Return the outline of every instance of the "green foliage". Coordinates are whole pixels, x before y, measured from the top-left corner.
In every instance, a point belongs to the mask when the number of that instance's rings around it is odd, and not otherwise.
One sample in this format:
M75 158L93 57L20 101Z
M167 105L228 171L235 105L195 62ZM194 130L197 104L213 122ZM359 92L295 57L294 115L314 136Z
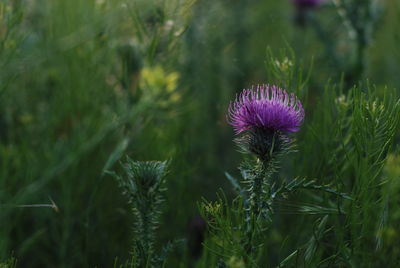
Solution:
M10 259L3 263L0 263L0 268L16 268L17 266L17 262L14 258L10 258Z
M22 267L31 267L111 266L116 256L122 259L127 258L130 241L126 234L129 229L129 209L120 196L119 189L104 171L112 168L126 151L133 151L138 158L154 157L172 157L174 146L164 146L166 140L174 139L177 126L173 125L160 131L147 129L146 135L142 133L154 118L165 127L173 114L171 107L177 103L166 99L163 94L164 87L154 88L154 92L148 92L149 85L144 82L154 78L141 79L142 68L151 74L157 69L147 61L150 44L144 43L137 45L137 37L133 34L137 26L131 19L123 1L72 1L68 2L36 1L25 3L21 1L0 1L1 72L0 81L0 203L13 206L2 206L0 236L0 254L5 260L13 251ZM178 93L177 87L176 70L163 65L161 75L157 79L168 86L168 96ZM27 204L43 204L50 198L58 205L59 213L46 209L20 207ZM186 27L177 21L168 32L170 42L176 43L181 38L171 33ZM181 12L180 6L176 11L171 5L161 7L167 9L163 19L168 20L174 12ZM165 21L144 30L156 29L159 33L164 29ZM160 58L168 52L159 51L150 58ZM172 46L168 51L169 61L174 61ZM156 145L154 141L157 136L164 136ZM152 143L153 152L147 149L147 143ZM42 255L37 251L48 252Z
M218 265L223 265L224 259L228 261L230 257L240 258L243 262L243 259L250 259L249 251L244 246L247 240L247 232L245 223L247 215L246 217L245 209L243 205L243 199L239 197L231 202L228 202L225 195L222 192L217 201L213 202L204 200L199 207L202 217L208 220L210 234L210 238L205 244L205 249L218 256L223 258L218 260Z

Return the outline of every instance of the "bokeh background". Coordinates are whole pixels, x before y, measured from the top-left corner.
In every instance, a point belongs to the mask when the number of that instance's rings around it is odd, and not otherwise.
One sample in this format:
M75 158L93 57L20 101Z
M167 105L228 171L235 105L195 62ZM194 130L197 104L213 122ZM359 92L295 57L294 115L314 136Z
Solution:
M400 87L400 30L400 2L396 0L377 1L376 16L365 52L364 72L353 74L354 49L353 36L341 22L340 15L330 1L309 14L310 20L301 24L299 11L290 1L254 0L76 0L60 1L0 0L0 260L4 261L13 256L17 259L18 267L111 267L128 259L131 246L131 227L133 219L129 207L116 182L106 171L120 169L119 161L127 155L136 160L170 160L165 206L157 236L159 245L175 238L188 238L192 219L199 214L198 206L202 199L214 200L221 188L230 199L234 195L223 172L235 174L242 157L233 141L233 132L227 122L226 114L229 103L241 89L261 83L275 83L297 93L311 107L326 93L327 81L337 85L342 82L345 90L361 80L372 85L377 92ZM300 134L300 149L285 165L285 173L315 177L331 173L323 160L331 151L311 141L307 134ZM400 249L396 242L400 236L396 225L400 221L398 189L394 183L391 201L394 206L387 231L387 249L382 257L392 261ZM188 250L183 245L173 253L168 267L187 267ZM281 234L290 229L289 222L298 215L285 215L274 232L276 241L284 240ZM399 177L399 157L392 153L386 167L387 177ZM305 133L309 133L314 109L306 109ZM269 259L275 264L282 256L275 255ZM321 127L317 131L331 131ZM34 204L39 207L21 207Z

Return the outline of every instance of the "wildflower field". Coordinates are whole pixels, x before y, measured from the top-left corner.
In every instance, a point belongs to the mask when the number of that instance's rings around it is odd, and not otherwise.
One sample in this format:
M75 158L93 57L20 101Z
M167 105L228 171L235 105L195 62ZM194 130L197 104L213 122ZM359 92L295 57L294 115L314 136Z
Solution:
M346 267L400 268L400 0L39 0L0 0L0 268L31 267L193 268Z

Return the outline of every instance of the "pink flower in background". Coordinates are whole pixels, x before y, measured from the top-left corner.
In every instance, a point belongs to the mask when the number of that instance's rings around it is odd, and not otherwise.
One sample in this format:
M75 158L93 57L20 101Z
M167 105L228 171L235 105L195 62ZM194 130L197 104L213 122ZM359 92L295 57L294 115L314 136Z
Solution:
M293 3L299 7L308 8L310 8L318 6L324 1L322 0L292 0Z

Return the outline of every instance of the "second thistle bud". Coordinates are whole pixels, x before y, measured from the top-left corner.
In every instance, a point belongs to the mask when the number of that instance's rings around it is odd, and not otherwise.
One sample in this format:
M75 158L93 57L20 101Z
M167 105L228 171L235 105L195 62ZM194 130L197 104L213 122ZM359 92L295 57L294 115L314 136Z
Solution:
M142 162L129 160L123 165L125 171L126 177L121 180L120 181L121 186L125 188L127 192L133 195L137 195L138 194L146 196L153 193L161 192L164 181L165 174L166 172L167 162L153 161Z
M159 257L155 254L153 245L155 236L154 231L159 225L158 219L161 212L161 206L163 199L162 194L165 189L164 186L167 166L167 162L153 161L142 162L138 161L133 161L128 158L123 165L124 171L122 175L114 174L123 190L123 192L129 199L132 211L136 219L133 225L134 234L132 256L133 260L132 267L144 267L151 264L151 267L162 267L154 265L159 261Z

